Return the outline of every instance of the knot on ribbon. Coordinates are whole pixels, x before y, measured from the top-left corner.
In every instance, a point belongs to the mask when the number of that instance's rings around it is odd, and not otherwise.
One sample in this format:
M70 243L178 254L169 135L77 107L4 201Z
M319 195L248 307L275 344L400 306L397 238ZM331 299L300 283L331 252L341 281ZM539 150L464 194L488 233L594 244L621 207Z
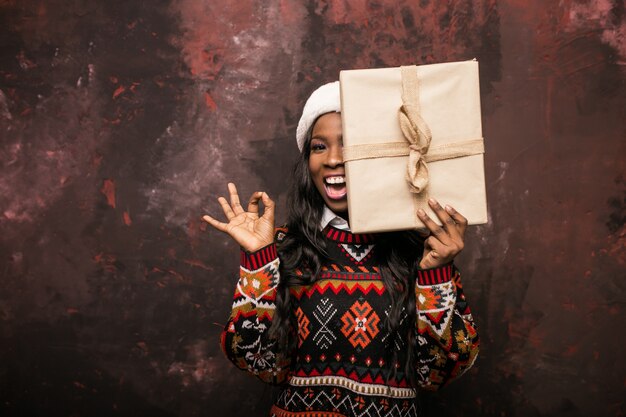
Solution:
M419 193L423 191L428 184L429 178L429 172L427 164L424 158L428 151L432 139L432 135L428 126L419 113L419 107L411 104L405 104L400 107L399 114L400 127L405 138L409 144L409 155L407 169L406 178L409 183L409 188L412 193Z

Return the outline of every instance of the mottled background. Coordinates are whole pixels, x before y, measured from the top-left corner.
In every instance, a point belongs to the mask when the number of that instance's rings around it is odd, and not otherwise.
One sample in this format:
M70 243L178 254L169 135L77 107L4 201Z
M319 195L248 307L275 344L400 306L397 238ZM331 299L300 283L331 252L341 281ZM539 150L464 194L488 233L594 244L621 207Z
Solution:
M490 223L470 230L467 250L457 259L482 337L482 356L469 374L440 393L421 400L425 416L622 416L626 414L625 308L626 86L626 10L622 0L417 0L413 1L169 0L0 0L0 416L264 416L273 391L230 365L218 349L218 333L227 316L238 266L237 247L217 232L206 230L199 217L205 212L219 213L215 199L233 179L245 195L263 188L284 208L287 180L297 151L293 137L302 102L318 84L338 78L338 70L479 58L480 66Z

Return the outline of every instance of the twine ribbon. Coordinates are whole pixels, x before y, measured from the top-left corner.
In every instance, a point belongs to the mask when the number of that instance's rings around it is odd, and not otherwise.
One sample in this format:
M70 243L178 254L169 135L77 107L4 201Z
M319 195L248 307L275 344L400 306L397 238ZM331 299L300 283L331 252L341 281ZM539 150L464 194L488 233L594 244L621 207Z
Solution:
M417 69L415 66L411 67L401 66L402 88L402 98L403 104L400 108L398 115L401 130L409 145L409 154L406 177L409 184L410 191L417 194L424 190L428 183L429 175L428 167L426 162L422 156L427 154L429 149L432 138L432 134L428 126L421 116L420 112L419 95L419 81L417 75Z
M388 157L408 156L406 179L409 184L410 191L415 194L422 193L427 187L429 180L429 172L427 163L432 162L468 156L484 153L484 146L482 138L461 141L431 147L432 135L430 129L420 114L419 93L419 82L416 66L401 66L402 86L402 104L398 113L400 127L406 142L394 142L347 146L343 148L343 162Z

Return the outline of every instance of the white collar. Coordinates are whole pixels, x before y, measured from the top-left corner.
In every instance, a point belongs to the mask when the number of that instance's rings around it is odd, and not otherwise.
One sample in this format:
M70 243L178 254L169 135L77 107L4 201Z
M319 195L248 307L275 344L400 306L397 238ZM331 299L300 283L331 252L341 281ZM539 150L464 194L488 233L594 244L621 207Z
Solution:
M339 216L331 210L325 205L320 223L320 229L323 230L326 226L330 225L338 229L346 231L350 231L349 225L347 221L343 218Z

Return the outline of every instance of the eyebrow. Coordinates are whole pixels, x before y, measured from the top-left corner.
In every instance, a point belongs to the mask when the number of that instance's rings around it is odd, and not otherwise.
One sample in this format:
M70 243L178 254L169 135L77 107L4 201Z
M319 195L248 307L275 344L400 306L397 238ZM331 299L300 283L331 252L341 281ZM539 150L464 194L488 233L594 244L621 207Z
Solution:
M315 139L327 141L329 140L326 136L320 135L315 135L311 137L311 140ZM341 134L338 136L338 140L343 141L343 134Z

